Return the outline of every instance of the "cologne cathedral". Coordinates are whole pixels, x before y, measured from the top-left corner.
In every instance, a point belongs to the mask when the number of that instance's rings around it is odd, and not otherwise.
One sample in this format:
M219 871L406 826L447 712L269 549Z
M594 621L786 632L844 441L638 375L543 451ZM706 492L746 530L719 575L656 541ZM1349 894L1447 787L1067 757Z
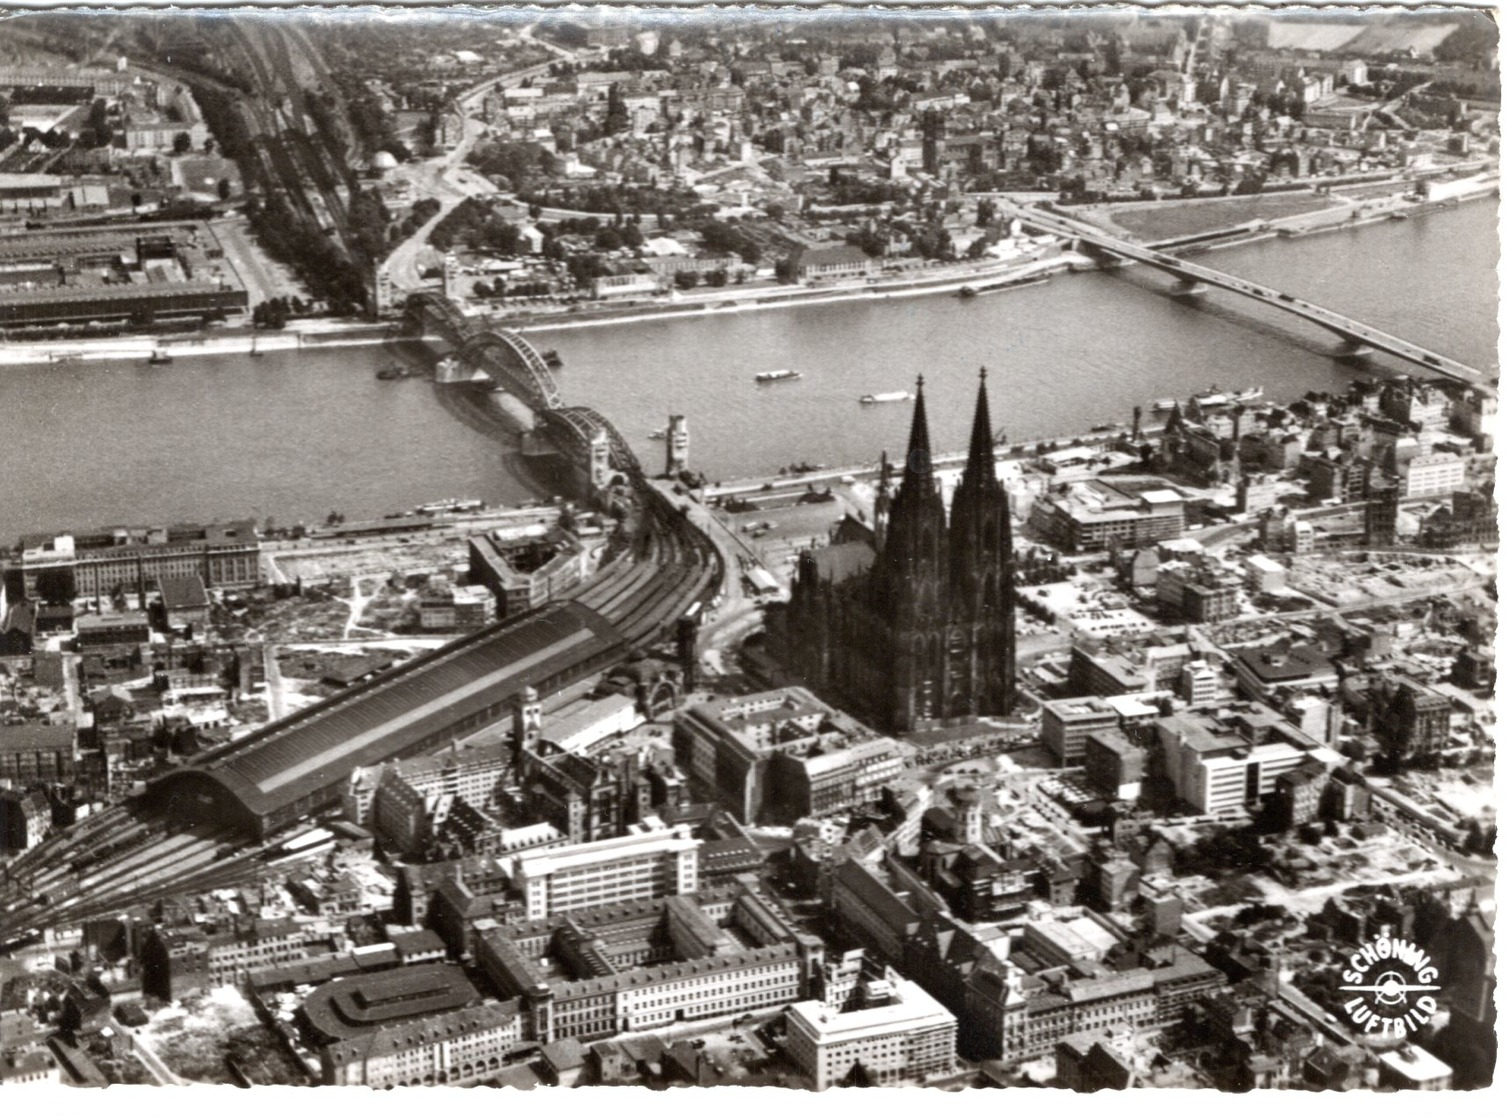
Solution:
M784 656L790 669L809 685L861 709L893 733L1010 713L1015 694L1013 557L1008 499L996 473L985 379L983 368L967 460L948 515L934 472L923 383L920 377L906 458L894 496L891 492L892 470L885 458L872 528L846 520L828 546L802 554L784 621Z

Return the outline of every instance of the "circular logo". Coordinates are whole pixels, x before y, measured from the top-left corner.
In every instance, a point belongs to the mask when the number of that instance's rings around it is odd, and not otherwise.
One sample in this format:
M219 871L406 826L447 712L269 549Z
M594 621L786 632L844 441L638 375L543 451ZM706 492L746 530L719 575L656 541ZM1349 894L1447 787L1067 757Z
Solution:
M1362 1032L1387 1037L1404 1037L1429 1023L1438 1006L1432 993L1440 991L1439 973L1430 956L1409 940L1382 936L1362 946L1349 957L1340 991L1345 997L1343 1008L1350 1021Z

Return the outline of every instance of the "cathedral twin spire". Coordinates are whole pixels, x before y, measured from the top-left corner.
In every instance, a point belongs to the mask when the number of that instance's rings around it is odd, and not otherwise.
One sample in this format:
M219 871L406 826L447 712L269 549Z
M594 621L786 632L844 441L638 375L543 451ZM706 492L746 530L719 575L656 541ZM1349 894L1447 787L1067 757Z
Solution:
M920 518L932 520L934 512L941 515L943 508L935 477L924 387L924 377L917 378L917 394L900 488L892 505L889 533L894 538L909 528L909 521ZM954 509L978 516L996 499L1001 490L996 478L994 446L986 384L987 370L982 366L967 459L954 502Z
M877 542L890 591L924 609L943 608L948 600L979 601L983 577L1010 562L1010 527L1004 490L996 477L994 445L986 386L986 370L982 367L968 453L960 483L953 496L951 514L947 516L935 474L923 377L918 378L916 399L901 483L895 497L887 501L883 533Z

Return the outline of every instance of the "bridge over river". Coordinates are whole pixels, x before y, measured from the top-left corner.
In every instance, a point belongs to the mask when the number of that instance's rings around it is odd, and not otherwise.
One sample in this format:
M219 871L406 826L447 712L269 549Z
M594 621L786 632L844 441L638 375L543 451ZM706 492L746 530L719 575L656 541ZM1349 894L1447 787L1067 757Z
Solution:
M435 292L412 294L406 304L406 330L412 337L436 336L454 346L453 352L442 360L435 376L439 383L487 382L510 393L533 411L539 427L592 490L606 487L614 473L638 477L641 465L618 430L593 408L567 405L551 368L532 344L516 331L469 321L448 298Z
M1003 210L1021 219L1025 225L1074 239L1095 253L1148 265L1182 281L1175 293L1192 296L1213 288L1234 293L1297 316L1322 327L1339 336L1350 348L1342 355L1362 357L1373 351L1385 353L1416 365L1437 377L1488 388L1497 384L1497 377L1337 312L1277 290L1116 237L1098 227L1056 211L1008 206Z

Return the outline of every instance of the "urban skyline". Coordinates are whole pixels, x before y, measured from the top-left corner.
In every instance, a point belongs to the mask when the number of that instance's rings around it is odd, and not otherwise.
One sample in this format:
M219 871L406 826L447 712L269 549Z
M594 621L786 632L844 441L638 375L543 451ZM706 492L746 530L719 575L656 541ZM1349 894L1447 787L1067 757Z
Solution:
M0 439L19 447L15 498L0 508L0 1083L21 1085L748 1086L827 1092L853 1087L1351 1091L1480 1090L1494 1077L1497 330L1490 324L1499 148L1498 30L1484 9L1162 12L1103 5L1080 10L552 11L16 13L0 43Z

